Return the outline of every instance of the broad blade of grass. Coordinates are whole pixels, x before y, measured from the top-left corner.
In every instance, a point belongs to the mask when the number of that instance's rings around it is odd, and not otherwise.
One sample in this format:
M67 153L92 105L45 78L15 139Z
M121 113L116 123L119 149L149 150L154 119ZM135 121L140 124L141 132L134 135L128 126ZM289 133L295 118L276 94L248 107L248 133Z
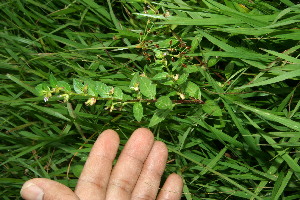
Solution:
M70 121L70 119L66 117L59 112L53 110L53 109L45 107L38 106L38 105L31 104L27 105L43 112L53 116L61 119L66 121Z
M299 76L300 76L300 69L292 71L289 72L286 72L282 74L277 76L263 81L257 82L251 83L253 84L245 85L237 88L235 89L240 89L252 87L261 86L270 84L275 83L289 79Z
M33 94L37 96L39 96L37 92L34 88L20 80L14 76L10 74L7 74L6 76L13 81L24 88L29 91Z
M300 123L297 122L290 119L278 116L268 111L256 108L251 106L245 105L235 101L233 103L245 109L255 113L259 115L268 120L277 122L294 130L299 131L300 131Z

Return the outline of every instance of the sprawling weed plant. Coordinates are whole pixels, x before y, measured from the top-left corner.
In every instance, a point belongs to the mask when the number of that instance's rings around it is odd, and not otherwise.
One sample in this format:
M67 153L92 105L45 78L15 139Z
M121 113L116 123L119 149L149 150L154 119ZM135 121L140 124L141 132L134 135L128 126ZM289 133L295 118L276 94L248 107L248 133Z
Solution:
M166 174L173 172L183 175L184 183L183 199L300 199L299 187L300 171L299 161L300 115L298 111L300 106L299 90L300 70L299 50L300 46L300 3L288 0L269 1L253 0L164 0L158 1L136 0L105 1L81 0L42 1L38 0L9 0L0 2L0 47L1 90L0 99L0 131L1 144L0 163L1 167L0 184L0 196L4 199L18 199L20 187L24 181L36 177L44 177L53 179L73 187L96 137L105 129L115 129L120 134L121 144L125 144L132 131L139 127L148 127L154 132L156 139L166 142L170 151Z

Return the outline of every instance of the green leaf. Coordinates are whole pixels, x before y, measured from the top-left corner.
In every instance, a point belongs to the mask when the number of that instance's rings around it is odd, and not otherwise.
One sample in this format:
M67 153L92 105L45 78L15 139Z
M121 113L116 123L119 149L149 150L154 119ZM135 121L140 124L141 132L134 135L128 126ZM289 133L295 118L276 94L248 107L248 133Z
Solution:
M70 13L77 12L77 9L72 8L68 7L70 8L65 8L49 14L49 16L53 17L56 16L62 15L62 16Z
M13 81L24 88L32 93L37 96L39 96L39 95L35 89L35 88L32 87L28 85L14 76L9 74L6 75L6 76Z
M259 115L271 121L273 121L277 122L281 124L297 131L300 131L300 123L289 119L287 118L278 116L274 114L269 111L264 110L260 109L250 106L242 104L239 102L234 102L235 104Z
M186 90L185 90L188 95L197 99L201 99L201 92L199 87L194 83L190 81L189 81L186 87Z
M275 186L273 191L272 194L272 199L276 200L279 199L280 199L280 197L285 190L285 189L287 186L293 174L293 171L289 170L286 174L286 176L281 178L281 177L276 181L276 189L275 191ZM283 175L286 173L283 173L279 175ZM278 183L279 186L277 186Z
M70 86L67 82L63 81L58 81L57 84L58 87L62 87L67 91L71 91L71 87Z
M191 45L191 50L190 48L191 52L194 52L197 48L198 47L200 42L202 39L201 35L196 35L193 39Z
M31 132L25 131L20 131L19 134L24 137L34 140L39 140L43 139L43 137L36 135Z
M288 6L294 6L295 4L289 0L280 0L280 1Z
M107 85L101 82L97 81L96 84L96 92L101 96L99 97L106 98L110 98L111 96L112 87L111 86L107 86Z
M261 27L269 25L267 24L269 23L265 20L258 17L255 18L254 15L251 15L244 13L236 11L236 10L226 6L213 0L206 0L204 1L208 3L205 5L207 5L213 9L218 10L222 10L221 12L227 13L226 14L227 16L224 18L222 19L227 19L225 18L228 16L232 17L233 19L237 19L242 21L254 27ZM228 18L227 18L228 21L230 19ZM216 19L215 17L212 19Z
M155 104L158 109L172 109L173 107L173 106L172 102L168 96L163 96L158 98L156 103Z
M70 119L64 116L64 115L59 112L54 110L55 109L40 106L32 104L27 104L30 106L36 109L48 114L63 120L70 121Z
M83 169L83 165L76 165L71 168L74 175L75 175L78 179Z
M46 83L40 83L42 84L38 84L35 88L39 96L43 96L44 95L43 91L48 90L46 91L50 91L50 89L47 85Z
M157 42L157 44L158 44L160 48L170 48L168 47L173 46L177 44L178 42L178 41L170 39L164 39Z
M123 54L116 55L113 57L122 58L126 58L131 60L132 61L136 61L134 60L140 61L144 59L144 57L142 56L140 56L136 54L131 54L121 53Z
M158 60L162 60L164 58L164 54L163 51L154 49L153 52L154 50L155 56Z
M164 85L173 85L174 83L174 81L170 80L165 82L161 83Z
M52 88L58 87L57 86L57 80L52 73L51 73L49 77L50 85Z
M97 93L96 86L96 82L91 80L86 80L85 82L85 86L86 84L87 86L88 91L86 92L90 95L95 96L99 95Z
M198 72L200 71L198 66L194 65L188 65L185 69L184 67L184 72L189 73L187 74L191 73ZM184 75L183 73L182 75Z
M140 82L140 78L139 73L136 72L131 80L130 85L129 84L130 89L135 90L137 90Z
M140 90L142 94L148 98L153 99L155 99L156 91L156 85L151 83L151 80L145 77L140 77Z
M210 115L217 116L222 116L222 111L220 107L218 106L214 100L207 100L203 106L202 109L203 107L203 111Z
M168 75L168 73L166 72L162 72L157 74L151 79L154 80L160 80L165 79Z
M192 25L205 26L220 25L239 24L243 24L244 22L237 18L223 16L219 16L221 17L207 18L195 19L183 18L179 20L178 19L172 20L166 20L161 22L157 22L157 24L164 24L183 25Z
M258 82L254 82L253 84L246 85L236 88L237 89L247 88L252 87L266 85L282 81L293 78L299 76L300 76L300 69L292 71L288 72L285 72L282 74L273 78L272 78Z
M116 99L123 100L123 96L124 96L123 92L119 87L115 87L114 90L113 97Z
M220 59L214 58L210 58L207 63L208 68L209 67L213 67L212 66L216 65L219 60Z
M220 152L212 159L210 161L207 165L207 167L213 169L222 158L226 152L227 150L227 148L222 148L224 149L220 150ZM208 171L206 167L205 169L202 170L200 174L201 176L205 175Z
M93 0L81 0L88 5L86 6L90 8L88 9L92 9L95 12L101 14L99 15L106 17L104 18L110 19L110 16L107 10L108 9L104 9L106 8L100 4L97 3Z
M141 102L135 102L133 106L133 112L135 119L139 122L140 122L143 116L143 107Z
M149 127L155 126L156 125L161 122L166 118L170 111L171 110L157 110L154 114L150 120Z
M187 79L189 75L188 73L184 73L180 75L178 80L175 82L179 85L180 85L186 82Z
M83 93L83 89L84 85L81 83L83 82L77 79L73 79L73 85L74 91L78 94L79 94Z
M73 41L68 39L64 37L62 37L55 35L41 32L42 35L43 33L43 35L48 37L54 40L55 41L56 41L69 46L70 47L72 47L80 49L87 48L87 46Z
M270 29L265 28L261 29L263 28L246 28L242 27L244 28L238 27L240 28L219 28L218 30L228 33L240 34L249 35L262 35L271 33L275 31L275 29L268 28Z
M267 55L257 54L259 53L246 52L241 50L236 52L234 51L229 51L225 52L217 51L211 51L200 54L206 57L212 56L217 57L222 57L235 58L246 59L254 61L260 61L269 62L276 58L275 57ZM189 54L192 55L200 55L199 53L197 54Z

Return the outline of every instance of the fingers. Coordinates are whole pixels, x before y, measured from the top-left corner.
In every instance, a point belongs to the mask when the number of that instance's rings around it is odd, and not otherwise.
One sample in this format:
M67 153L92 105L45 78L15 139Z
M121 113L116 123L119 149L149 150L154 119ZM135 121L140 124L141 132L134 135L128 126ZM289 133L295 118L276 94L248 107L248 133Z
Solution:
M171 174L167 179L162 188L157 198L157 200L180 200L180 199L182 195L183 183L182 179L179 175L175 174Z
M144 165L144 163L148 156L154 143L154 139L153 135L150 130L144 128L140 128L135 131L132 135L128 141L119 157L118 161L113 170L109 182L109 186L108 186L106 199L112 199L117 200L119 199L126 200L131 198L131 194L134 188L140 174Z
M161 177L164 171L168 155L168 151L166 145L162 142L157 142L159 141L155 142L147 159L144 164L144 166L138 180L131 197L132 200L141 199L154 199L156 198L160 183Z
M119 143L119 136L115 131L111 130L107 130L102 132L96 141L92 149L86 162L83 170L78 181L75 191L78 197L82 200L92 200L94 199L101 200L105 199L105 196L109 179L111 173L113 160L114 160L118 149Z
M58 200L62 199L67 200L90 200L97 199L101 200L108 199L121 200L138 199L155 199L159 186L161 177L165 168L168 152L166 145L162 142L154 142L154 137L150 130L142 128L136 130L132 135L123 150L114 169L112 171L112 164L118 150L119 140L118 134L112 130L106 130L100 135L94 145L76 186L75 193L67 187L57 182L46 179L33 179L25 183L22 188L21 193L22 197L27 200ZM167 179L156 200L179 200L181 196L183 184L180 175L172 174Z
M20 192L22 197L26 200L79 200L79 199L72 190L64 185L54 181L48 179L42 178L35 178L25 182Z

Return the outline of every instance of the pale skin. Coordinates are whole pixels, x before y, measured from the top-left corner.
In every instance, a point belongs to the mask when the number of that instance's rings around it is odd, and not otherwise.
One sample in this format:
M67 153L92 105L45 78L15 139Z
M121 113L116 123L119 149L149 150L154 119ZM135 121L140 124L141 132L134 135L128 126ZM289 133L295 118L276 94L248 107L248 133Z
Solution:
M40 178L31 179L24 184L21 190L21 196L27 200L113 200L179 200L181 197L183 184L182 179L178 174L172 174L169 176L161 189L159 188L161 177L165 169L168 155L168 151L166 145L162 142L158 141L154 141L154 137L151 131L144 128L140 128L135 131L126 144L118 159L117 163L113 167L113 162L117 153L119 145L119 136L114 130L107 130L100 134L93 147L85 164L77 184L75 191L57 182L48 179Z

